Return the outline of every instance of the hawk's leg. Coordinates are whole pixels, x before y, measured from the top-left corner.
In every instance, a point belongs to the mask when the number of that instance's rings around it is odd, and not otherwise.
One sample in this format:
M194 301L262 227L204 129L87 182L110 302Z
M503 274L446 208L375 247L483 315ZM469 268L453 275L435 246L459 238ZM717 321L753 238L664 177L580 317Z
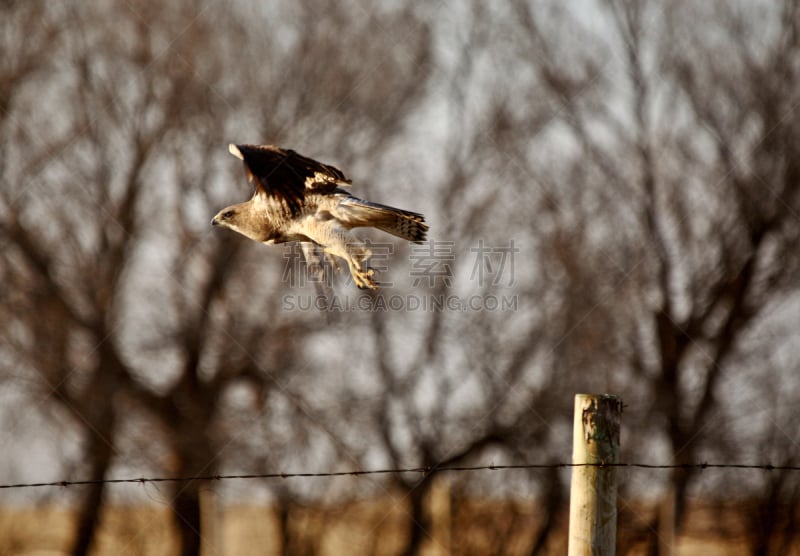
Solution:
M339 272L341 268L339 261L330 253L323 250L323 248L312 242L305 241L300 243L301 249L305 258L308 273L311 277L312 281L319 284L328 283L325 275L329 276L331 271Z
M361 289L377 289L377 285L372 278L374 274L374 269L367 267L368 260L371 255L370 251L363 243L356 241L346 241L346 240L339 244L331 245L325 247L325 251L342 258L347 262L350 272L357 286Z
M362 257L360 253L356 255L352 255L347 259L351 274L357 286L361 289L366 289L377 290L377 285L372 278L375 272L374 269L367 266L367 260L371 254L368 249L363 248L363 252L367 254Z
M296 232L303 235L325 250L326 254L344 259L356 284L360 288L377 289L377 285L372 278L374 270L368 267L368 261L372 253L365 244L343 227L335 219L329 218L325 219L309 218L302 222L303 226Z

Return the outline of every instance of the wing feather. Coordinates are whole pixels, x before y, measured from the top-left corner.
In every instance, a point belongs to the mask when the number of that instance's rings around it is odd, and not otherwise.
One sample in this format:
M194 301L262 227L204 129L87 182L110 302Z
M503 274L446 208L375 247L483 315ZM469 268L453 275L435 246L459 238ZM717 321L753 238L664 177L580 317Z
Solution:
M232 154L243 160L250 181L254 181L256 193L274 197L286 203L293 213L297 212L307 192L326 193L335 191L338 187L349 186L351 182L338 168L321 163L291 150L269 145L238 145L230 144L229 149Z

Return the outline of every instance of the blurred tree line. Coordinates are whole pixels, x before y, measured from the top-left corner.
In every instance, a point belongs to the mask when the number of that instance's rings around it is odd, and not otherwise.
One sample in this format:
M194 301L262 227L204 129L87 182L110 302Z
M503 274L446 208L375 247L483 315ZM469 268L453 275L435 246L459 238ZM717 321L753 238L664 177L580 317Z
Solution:
M0 373L16 417L2 433L11 448L28 434L79 441L61 460L41 464L53 474L103 480L123 468L137 474L189 476L247 472L563 461L569 456L572 395L581 391L615 393L626 402L622 460L676 464L702 461L800 464L796 332L800 261L800 11L795 3L537 2L419 6L307 0L263 6L256 2L54 2L0 2ZM355 194L425 213L433 227L429 246L393 245L386 272L394 285L378 295L514 300L512 307L464 311L442 308L334 313L286 309L286 295L315 295L314 287L286 283L286 251L265 248L208 227L216 209L251 194L240 165L226 153L227 142L278 143L340 167L354 180ZM619 553L646 546L649 553L667 553L685 521L688 498L755 502L744 526L751 554L780 554L795 538L800 482L797 475L676 472L626 473L620 500ZM408 515L404 554L418 554L431 534L427 498L436 475L397 475L341 493L333 482L263 484L281 509L284 553L300 553L292 507L396 492ZM547 552L566 504L566 477L555 472L532 471L512 476L450 476L454 498L484 495L534 498L546 517L530 536L530 554ZM199 482L173 484L169 497L182 554L198 554L202 536ZM110 488L98 483L80 490L73 555L90 553ZM655 495L654 511L638 516L628 502ZM53 430L32 431L26 416L45 415ZM353 284L341 283L337 295L357 297Z

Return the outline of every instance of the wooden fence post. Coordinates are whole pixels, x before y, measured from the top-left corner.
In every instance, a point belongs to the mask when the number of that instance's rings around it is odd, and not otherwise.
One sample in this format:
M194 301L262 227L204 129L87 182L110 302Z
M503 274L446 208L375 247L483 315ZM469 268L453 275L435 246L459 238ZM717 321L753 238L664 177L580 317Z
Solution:
M577 466L572 468L568 549L568 556L605 555L615 555L617 518L616 502L617 484L617 471L616 467ZM610 395L577 394L575 398L574 415L572 464L618 463L618 453L620 442L620 418L622 411L622 402L618 397Z

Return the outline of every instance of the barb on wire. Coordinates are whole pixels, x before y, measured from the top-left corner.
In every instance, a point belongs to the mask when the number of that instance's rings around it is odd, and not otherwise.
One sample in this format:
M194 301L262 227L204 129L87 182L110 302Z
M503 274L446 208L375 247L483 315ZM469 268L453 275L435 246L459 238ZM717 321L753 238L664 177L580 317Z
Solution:
M609 467L655 469L729 469L775 471L800 471L800 466L792 465L721 463L652 464L640 463L601 463L566 463L491 465L439 467L435 466L391 469L355 470L327 472L288 472L190 476L186 477L150 477L84 480L67 480L48 482L0 484L0 489L14 489L40 487L63 487L102 484L182 482L200 481L205 482L226 480L279 479L333 477L409 473L430 474L446 472L468 472L525 469L569 468L574 467Z

